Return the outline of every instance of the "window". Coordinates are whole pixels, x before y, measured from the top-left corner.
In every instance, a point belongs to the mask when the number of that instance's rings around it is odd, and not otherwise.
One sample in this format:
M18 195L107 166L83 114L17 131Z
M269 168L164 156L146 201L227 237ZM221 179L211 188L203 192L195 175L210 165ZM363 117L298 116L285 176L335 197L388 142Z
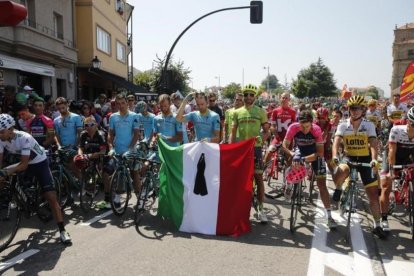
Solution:
M111 54L111 38L109 34L110 33L108 33L99 27L97 27L97 49L98 49L108 54Z
M21 4L25 6L27 10L27 16L26 21L27 19L27 25L32 26L30 27L36 28L35 15L35 5L34 0L22 0L21 3Z
M124 2L121 0L116 0L115 7L116 11L121 15L123 15L124 9Z
M124 62L126 61L126 49L125 45L124 45L118 41L117 42L117 60Z
M63 17L60 15L56 13L54 13L53 16L53 28L54 36L58 38L63 39Z
M414 49L409 49L408 52L408 58L414 58Z

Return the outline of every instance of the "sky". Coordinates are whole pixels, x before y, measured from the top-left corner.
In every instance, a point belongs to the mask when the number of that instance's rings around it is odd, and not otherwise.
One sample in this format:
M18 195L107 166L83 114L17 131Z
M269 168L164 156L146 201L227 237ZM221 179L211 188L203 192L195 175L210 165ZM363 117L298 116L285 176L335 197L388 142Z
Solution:
M350 87L362 87L373 85L383 89L389 96L392 73L392 48L395 27L414 21L414 0L264 0L263 5L263 24L250 24L250 9L233 10L217 13L203 19L190 28L179 41L173 52L174 61L181 60L191 71L190 86L196 89L217 85L224 86L232 82L259 85L268 73L275 75L281 83L291 83L297 76L300 70L306 68L320 57L333 74L338 88L346 84ZM164 57L180 33L195 20L205 14L218 9L250 5L250 0L127 0L134 7L133 18L133 45L134 67L140 70L151 69L156 56Z

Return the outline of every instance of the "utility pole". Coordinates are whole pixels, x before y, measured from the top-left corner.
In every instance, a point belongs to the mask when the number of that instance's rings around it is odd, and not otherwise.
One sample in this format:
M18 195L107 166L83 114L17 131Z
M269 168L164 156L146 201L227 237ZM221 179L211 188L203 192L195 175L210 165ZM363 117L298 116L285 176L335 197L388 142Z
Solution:
M271 98L272 96L270 90L269 78L270 74L270 67L268 66L264 66L263 69L267 69L267 92L270 96Z

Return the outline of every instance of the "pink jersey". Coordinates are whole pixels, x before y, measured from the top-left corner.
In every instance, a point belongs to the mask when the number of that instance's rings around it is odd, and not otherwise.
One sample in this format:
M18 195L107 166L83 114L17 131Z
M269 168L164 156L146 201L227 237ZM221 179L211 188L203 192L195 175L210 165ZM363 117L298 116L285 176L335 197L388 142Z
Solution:
M305 135L301 130L300 123L297 122L290 125L285 136L285 140L290 142L294 141L296 147L298 147L302 155L308 155L312 154L316 152L316 144L324 144L322 134L320 127L313 123L310 131Z

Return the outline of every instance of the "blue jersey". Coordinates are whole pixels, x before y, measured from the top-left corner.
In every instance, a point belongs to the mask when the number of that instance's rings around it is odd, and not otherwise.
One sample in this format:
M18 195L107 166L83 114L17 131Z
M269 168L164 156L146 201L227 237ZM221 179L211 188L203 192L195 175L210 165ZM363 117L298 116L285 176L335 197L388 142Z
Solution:
M216 112L208 110L207 114L202 115L199 111L194 111L184 115L185 120L193 122L194 126L195 134L195 141L199 141L205 138L210 138L214 137L214 131L220 131L220 117Z
M145 116L140 113L139 114L139 123L141 131L145 132L144 133L144 138L148 141L150 140L152 135L153 129L153 123L155 115L153 113L149 113Z
M134 130L139 129L139 121L138 114L129 111L127 115L121 116L119 112L118 112L111 115L109 119L109 129L114 132L114 149L116 154L122 154L128 151L130 145L134 135Z
M160 114L154 117L154 125L153 129L154 133L158 134L159 133L165 136L171 137L176 136L177 132L182 132L182 124L176 120L176 116L171 114L166 117L163 116L163 114ZM164 141L171 146L179 146L181 142L176 142Z
M56 134L60 139L61 146L76 146L78 131L83 128L83 123L81 118L79 115L69 112L69 115L63 118L60 116L54 119L54 128Z

